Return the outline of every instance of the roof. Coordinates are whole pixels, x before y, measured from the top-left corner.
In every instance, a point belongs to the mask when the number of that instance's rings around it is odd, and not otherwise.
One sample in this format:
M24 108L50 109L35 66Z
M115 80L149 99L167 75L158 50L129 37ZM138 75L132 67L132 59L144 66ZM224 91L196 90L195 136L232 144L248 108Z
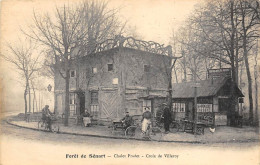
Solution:
M71 56L76 56L76 54L80 53L81 55L79 56L86 56L92 54L97 54L101 52L104 52L109 50L113 50L117 48L127 48L137 50L139 50L143 52L148 52L152 54L154 54L168 56L173 59L177 59L181 57L174 57L172 54L172 48L170 45L166 46L163 45L165 44L160 44L152 41L148 41L138 40L132 37L124 37L120 35L116 36L115 37L115 38L106 40L101 43L97 44L93 50L87 50L87 47L85 46L78 47L74 49L72 53L73 55Z
M213 79L215 80L209 79L203 80L196 82L200 84L198 88L197 89L197 97L206 97L213 96L217 95L220 90L227 82L228 81L232 80L229 78L221 77L223 78ZM183 83L177 83L173 84L173 93L172 91L173 98L193 98L194 96L194 87L195 83L193 82L185 82ZM236 91L239 97L244 97L244 96L237 86L236 87Z

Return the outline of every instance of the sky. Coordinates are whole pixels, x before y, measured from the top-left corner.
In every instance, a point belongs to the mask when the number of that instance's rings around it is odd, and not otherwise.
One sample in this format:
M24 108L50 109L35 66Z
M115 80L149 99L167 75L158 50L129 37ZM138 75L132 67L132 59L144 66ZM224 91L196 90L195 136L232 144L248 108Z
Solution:
M130 26L135 27L137 33L141 35L143 40L152 41L150 40L163 44L168 45L172 32L177 30L178 28L184 21L193 9L194 5L203 0L124 0L109 0L109 6L121 9L119 15L122 20L126 20ZM48 13L52 13L55 7L58 6L69 3L77 3L79 0L72 0L68 1L62 0L3 0L1 3L1 12L0 19L1 23L0 32L1 37L0 44L1 53L6 54L6 44L10 43L14 45L22 44L24 38L20 29L26 29L26 27L32 23L33 10L40 14ZM19 110L23 111L23 87L17 74L14 67L2 60L1 59L0 64L1 73L0 71L0 86L4 89L3 97L6 107L10 110ZM53 81L44 81L43 85L53 84ZM52 97L43 90L42 95L46 94L48 97ZM18 41L20 37L22 41Z

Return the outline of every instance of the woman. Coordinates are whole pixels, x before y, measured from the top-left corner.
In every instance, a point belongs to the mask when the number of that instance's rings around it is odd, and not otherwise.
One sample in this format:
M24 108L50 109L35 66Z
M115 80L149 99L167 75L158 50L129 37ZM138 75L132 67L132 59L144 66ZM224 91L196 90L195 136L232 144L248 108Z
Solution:
M151 123L152 113L151 113L149 108L147 107L146 106L145 111L143 114L141 122L142 120L142 133L145 134L146 134L147 129L148 127Z
M86 127L90 126L91 122L91 120L90 115L88 111L85 111L84 115L83 116L83 122L85 127Z

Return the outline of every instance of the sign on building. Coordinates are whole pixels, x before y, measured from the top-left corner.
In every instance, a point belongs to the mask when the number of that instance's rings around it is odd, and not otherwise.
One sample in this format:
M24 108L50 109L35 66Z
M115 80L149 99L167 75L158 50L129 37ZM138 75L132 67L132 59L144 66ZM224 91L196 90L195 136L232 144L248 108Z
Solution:
M197 112L212 112L212 104L197 104Z

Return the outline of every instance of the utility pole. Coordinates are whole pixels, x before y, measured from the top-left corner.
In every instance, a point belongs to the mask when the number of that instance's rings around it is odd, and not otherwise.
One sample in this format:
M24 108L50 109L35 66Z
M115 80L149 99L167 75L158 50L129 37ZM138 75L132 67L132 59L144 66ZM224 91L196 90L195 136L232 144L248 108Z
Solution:
M197 126L197 88L195 83L194 92L194 112L195 110L194 115L194 134L196 134Z
M194 121L194 125L193 130L194 128L193 133L196 134L197 126L197 117L198 119L197 110L197 88L201 86L199 85L201 84L197 83L196 76L197 76L195 73L194 80L194 119L193 117Z

